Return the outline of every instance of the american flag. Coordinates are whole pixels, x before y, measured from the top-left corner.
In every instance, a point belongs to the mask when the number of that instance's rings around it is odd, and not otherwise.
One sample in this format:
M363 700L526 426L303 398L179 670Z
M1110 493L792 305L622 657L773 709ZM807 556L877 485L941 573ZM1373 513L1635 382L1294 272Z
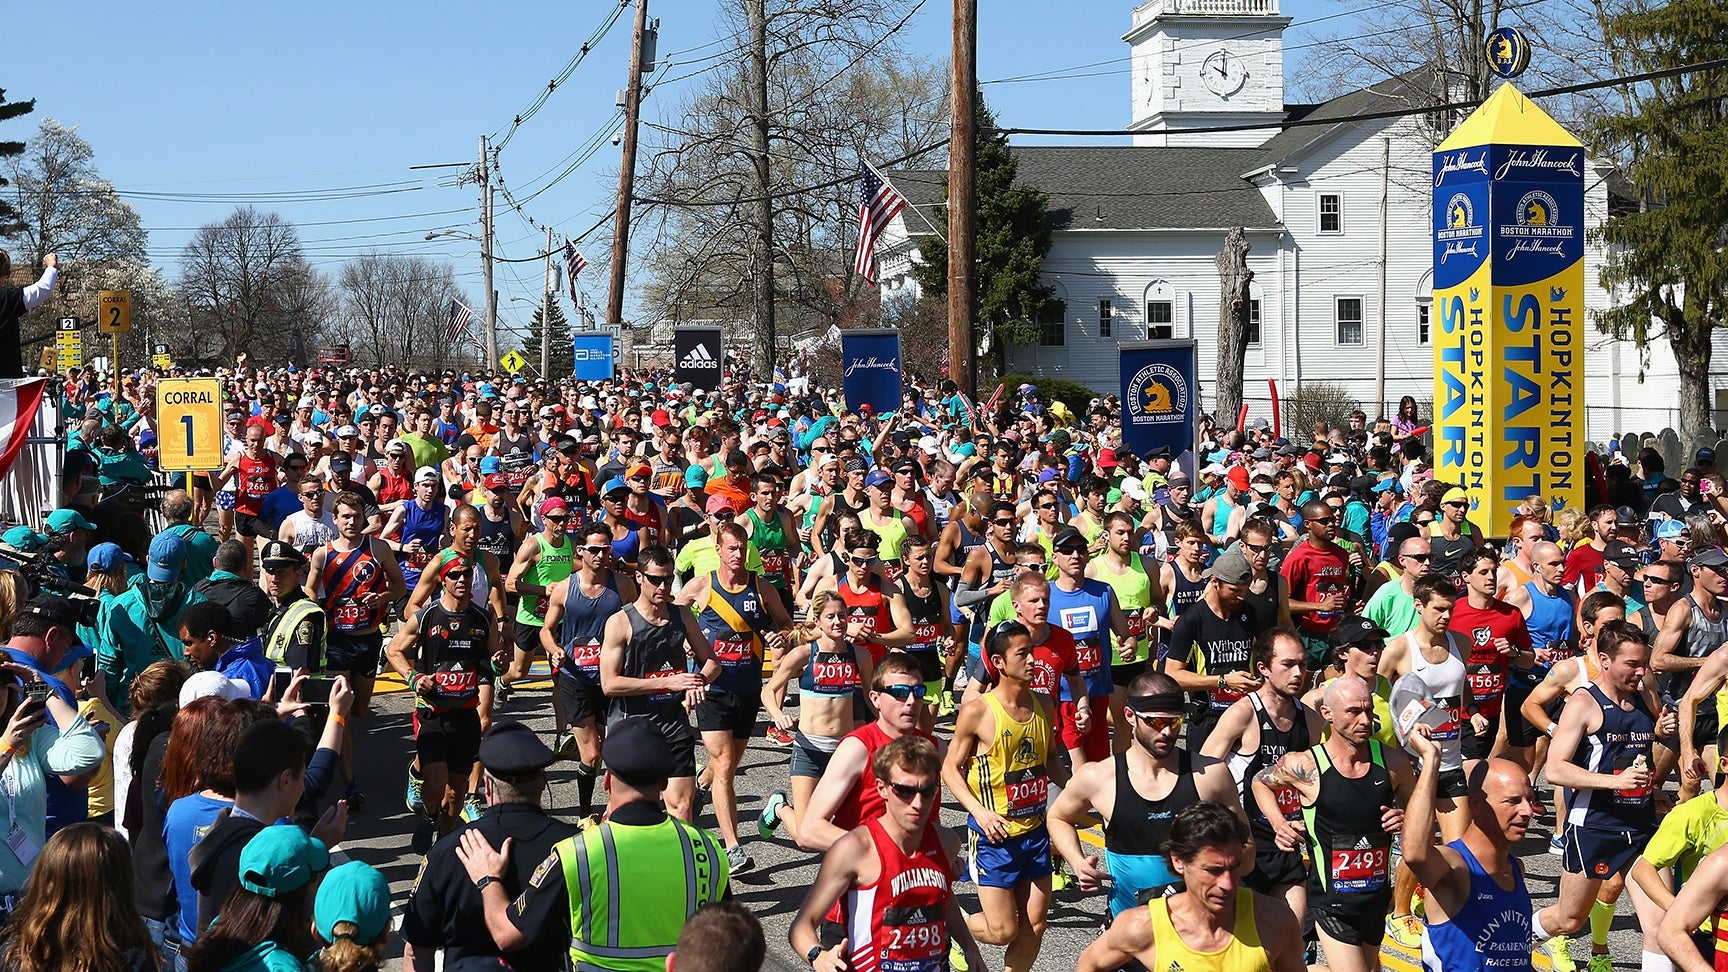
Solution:
M585 258L576 250L572 241L567 236L564 246L564 255L568 279L570 295L573 305L579 304L576 277L587 265Z
M469 324L472 319L472 311L458 300L452 298L446 333L446 344L454 345L463 334L467 333Z
M874 249L877 239L895 217L907 206L907 202L873 167L861 162L859 173L860 188L859 239L854 270L868 281L875 283Z

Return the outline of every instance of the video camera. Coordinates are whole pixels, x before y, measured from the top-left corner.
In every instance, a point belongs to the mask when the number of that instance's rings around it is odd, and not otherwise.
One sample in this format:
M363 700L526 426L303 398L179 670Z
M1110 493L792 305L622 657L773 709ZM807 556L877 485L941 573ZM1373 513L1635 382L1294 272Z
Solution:
M29 583L33 591L55 594L70 599L79 610L78 624L94 625L100 602L93 590L73 583L51 559L60 541L56 538L51 538L49 545L39 550L27 552L0 542L0 569L13 569Z

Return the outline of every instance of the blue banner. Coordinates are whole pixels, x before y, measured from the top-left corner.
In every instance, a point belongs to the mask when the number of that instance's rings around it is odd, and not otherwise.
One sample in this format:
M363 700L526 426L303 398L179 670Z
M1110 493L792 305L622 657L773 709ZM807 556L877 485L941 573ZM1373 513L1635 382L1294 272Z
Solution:
M1182 470L1192 477L1195 471L1193 454L1199 405L1196 344L1190 339L1122 343L1119 347L1119 371L1123 412L1122 432L1123 448L1143 458L1158 449L1166 449Z
M855 411L867 403L878 415L900 409L902 401L902 384L899 335L897 331L884 329L846 330L841 332L844 398L848 409Z
M574 349L573 370L575 379L586 381L605 381L614 377L615 349L613 334L602 332L581 332L574 335L573 341Z

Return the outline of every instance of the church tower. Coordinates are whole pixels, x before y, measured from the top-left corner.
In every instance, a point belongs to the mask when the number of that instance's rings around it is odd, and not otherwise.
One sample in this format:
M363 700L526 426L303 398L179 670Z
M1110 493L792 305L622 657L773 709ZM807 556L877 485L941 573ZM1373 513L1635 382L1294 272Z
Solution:
M1224 125L1282 122L1284 115L1283 54L1282 33L1292 20L1279 13L1279 0L1148 0L1134 10L1132 27L1122 38L1132 46L1132 127L1136 146L1255 147L1275 135L1276 129L1220 133L1181 131Z

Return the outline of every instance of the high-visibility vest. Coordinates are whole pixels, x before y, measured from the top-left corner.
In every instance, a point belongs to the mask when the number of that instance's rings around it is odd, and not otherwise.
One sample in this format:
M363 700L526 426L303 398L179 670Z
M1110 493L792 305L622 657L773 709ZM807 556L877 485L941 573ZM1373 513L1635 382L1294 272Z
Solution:
M264 644L265 655L272 662L279 665L285 662L287 646L301 624L316 615L320 628L324 623L324 610L318 602L311 598L301 598L291 603L283 613L278 624L271 630Z
M556 844L570 907L570 962L578 972L664 972L666 956L673 951L684 924L700 907L723 897L730 874L723 846L715 835L669 816L664 821L646 827L608 823L585 830Z

